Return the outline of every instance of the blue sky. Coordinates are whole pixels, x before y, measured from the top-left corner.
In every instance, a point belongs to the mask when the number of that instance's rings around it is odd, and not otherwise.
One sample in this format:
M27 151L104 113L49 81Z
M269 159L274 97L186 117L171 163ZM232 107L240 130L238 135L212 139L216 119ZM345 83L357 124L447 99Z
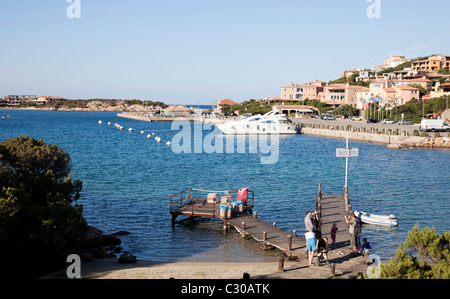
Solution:
M379 65L392 54L413 58L437 53L450 55L450 20L448 16L450 0L381 0L381 18L369 18L366 11L371 4L365 0L318 1L282 0L80 0L81 18L68 19L66 11L70 4L64 0L1 0L0 5L0 95L19 94L54 95L72 99L107 98L158 100L172 104L211 104L214 100L228 98L239 102L253 98L280 96L280 87L290 83L317 79L326 81L339 78L345 69Z

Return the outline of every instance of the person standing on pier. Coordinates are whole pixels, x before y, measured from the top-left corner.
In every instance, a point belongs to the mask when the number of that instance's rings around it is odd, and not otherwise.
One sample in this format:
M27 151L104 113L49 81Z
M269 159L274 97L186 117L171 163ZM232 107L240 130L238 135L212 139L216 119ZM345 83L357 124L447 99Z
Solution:
M351 234L350 240L350 244L353 250L352 256L356 256L358 254L358 250L360 246L360 238L361 226L360 219L352 212L351 211L350 217L346 216L344 216L345 219L347 224L350 224L349 230L350 236Z
M305 238L307 242L306 245L306 249L308 250L309 266L314 266L314 264L312 262L314 257L314 253L316 250L316 240L315 233L311 231L305 230Z

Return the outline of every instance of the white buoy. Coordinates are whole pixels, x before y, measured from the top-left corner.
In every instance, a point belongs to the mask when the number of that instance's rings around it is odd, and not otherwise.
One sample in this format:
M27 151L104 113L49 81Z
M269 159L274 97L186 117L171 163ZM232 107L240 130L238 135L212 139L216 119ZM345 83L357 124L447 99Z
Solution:
M156 134L155 133L151 133L152 136Z
M146 132L142 130L142 131L139 132L142 134L144 134Z
M108 126L112 125L111 124L111 122L108 122Z
M100 120L97 122L100 124L102 124L102 121Z
M127 130L130 132L134 131L133 130L131 127Z
M123 130L123 126L121 126L117 127L121 130Z
M171 142L169 141L167 141L166 145L169 146L171 145Z
M151 138L151 134L149 134L148 133L147 138Z

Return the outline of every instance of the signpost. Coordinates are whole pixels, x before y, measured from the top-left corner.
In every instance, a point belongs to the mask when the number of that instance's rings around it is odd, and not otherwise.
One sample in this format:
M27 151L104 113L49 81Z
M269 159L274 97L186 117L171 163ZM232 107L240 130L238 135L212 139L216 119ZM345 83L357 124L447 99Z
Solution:
M346 158L345 177L345 187L349 187L347 186L348 176L348 158L354 157L358 157L359 153L359 152L358 148L351 148L351 150L348 146L349 141L348 143L349 132L347 130L346 141L346 148L336 148L336 157L341 157Z

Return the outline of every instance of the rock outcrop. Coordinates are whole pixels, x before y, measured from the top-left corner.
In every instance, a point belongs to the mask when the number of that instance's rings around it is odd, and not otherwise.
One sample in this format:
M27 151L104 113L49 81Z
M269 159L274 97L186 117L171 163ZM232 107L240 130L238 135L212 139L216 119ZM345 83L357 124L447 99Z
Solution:
M121 240L116 235L125 235L130 233L123 231L117 233L111 234L105 234L99 229L92 226L88 226L88 230L83 239L83 248L82 252L81 257L83 261L94 261L95 258L115 257L115 253L121 252L120 251L117 246L121 244Z

